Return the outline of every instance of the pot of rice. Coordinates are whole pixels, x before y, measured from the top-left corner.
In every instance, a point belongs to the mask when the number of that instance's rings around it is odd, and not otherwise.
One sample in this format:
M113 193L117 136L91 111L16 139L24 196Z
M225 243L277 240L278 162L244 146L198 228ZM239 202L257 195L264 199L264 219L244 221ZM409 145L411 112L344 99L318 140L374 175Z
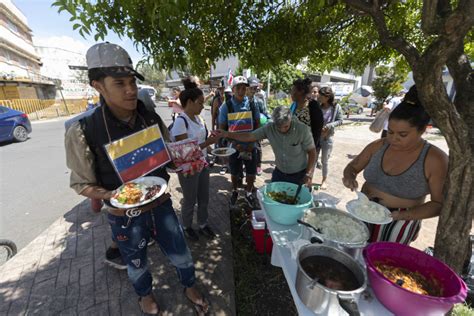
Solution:
M369 238L369 230L365 224L348 213L334 208L322 207L324 208L312 208L305 211L302 221L312 226L317 230L311 229L311 237L322 243L339 249L350 255L356 259L360 258L362 250L366 245Z

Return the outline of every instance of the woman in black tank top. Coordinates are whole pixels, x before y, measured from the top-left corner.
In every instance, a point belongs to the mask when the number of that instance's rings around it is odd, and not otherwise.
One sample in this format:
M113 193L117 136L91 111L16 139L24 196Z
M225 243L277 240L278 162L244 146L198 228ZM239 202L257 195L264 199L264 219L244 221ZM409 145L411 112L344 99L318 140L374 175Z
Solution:
M433 217L439 216L442 207L443 197L442 193L448 167L448 157L442 150L435 146L428 144L422 138L430 119L417 98L416 88L413 86L407 94L403 102L390 114L387 139L377 140L370 144L352 161L345 167L343 182L345 186L353 190L358 187L356 177L363 169L365 181L362 190L369 198L389 208L394 222L384 225L371 225L372 232L370 241L389 241L407 244L415 240L420 229L421 220ZM425 199L429 193L432 199L425 203ZM407 192L408 187L417 188Z

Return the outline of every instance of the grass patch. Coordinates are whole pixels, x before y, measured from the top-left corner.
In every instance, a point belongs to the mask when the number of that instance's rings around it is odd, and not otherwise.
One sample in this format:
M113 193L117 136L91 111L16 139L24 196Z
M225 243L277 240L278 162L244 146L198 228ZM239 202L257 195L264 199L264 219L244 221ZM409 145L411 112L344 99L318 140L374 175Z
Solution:
M474 316L474 310L471 308L466 304L456 304L453 309L450 315L455 316Z
M236 309L237 315L297 315L296 309L282 270L271 265L270 260L270 255L265 256L257 253L254 247L253 240L251 236L251 224L248 220L248 214L251 214L251 210L247 206L239 205L238 210L230 211L233 252L236 302Z

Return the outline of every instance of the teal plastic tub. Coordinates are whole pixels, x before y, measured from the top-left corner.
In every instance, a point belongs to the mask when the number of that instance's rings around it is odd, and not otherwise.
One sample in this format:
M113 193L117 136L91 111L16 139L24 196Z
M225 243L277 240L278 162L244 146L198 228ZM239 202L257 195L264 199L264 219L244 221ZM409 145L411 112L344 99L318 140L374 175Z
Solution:
M284 182L273 182L259 189L262 195L265 209L270 218L278 224L287 225L293 225L297 223L297 220L301 218L305 210L312 207L312 196L308 188L304 186L302 187L297 204L293 205L285 204L275 201L268 196L266 192L280 192L285 191L289 196L294 196L298 187L296 184Z

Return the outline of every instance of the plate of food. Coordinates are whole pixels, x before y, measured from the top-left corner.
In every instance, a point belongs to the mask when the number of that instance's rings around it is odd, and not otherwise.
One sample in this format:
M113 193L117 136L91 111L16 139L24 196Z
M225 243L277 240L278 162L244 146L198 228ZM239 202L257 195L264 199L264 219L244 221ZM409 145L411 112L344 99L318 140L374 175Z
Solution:
M373 224L387 224L392 222L391 212L386 207L375 202L371 201L367 199L357 199L349 201L346 205L347 210L355 217L361 221Z
M236 152L237 151L233 148L229 147L226 147L222 148L217 148L212 150L211 153L213 155L220 157L226 157L230 156Z
M117 189L115 195L110 199L110 203L115 207L120 208L131 208L141 206L149 203L161 196L165 191L167 187L167 182L163 178L151 176L146 176L126 183Z

